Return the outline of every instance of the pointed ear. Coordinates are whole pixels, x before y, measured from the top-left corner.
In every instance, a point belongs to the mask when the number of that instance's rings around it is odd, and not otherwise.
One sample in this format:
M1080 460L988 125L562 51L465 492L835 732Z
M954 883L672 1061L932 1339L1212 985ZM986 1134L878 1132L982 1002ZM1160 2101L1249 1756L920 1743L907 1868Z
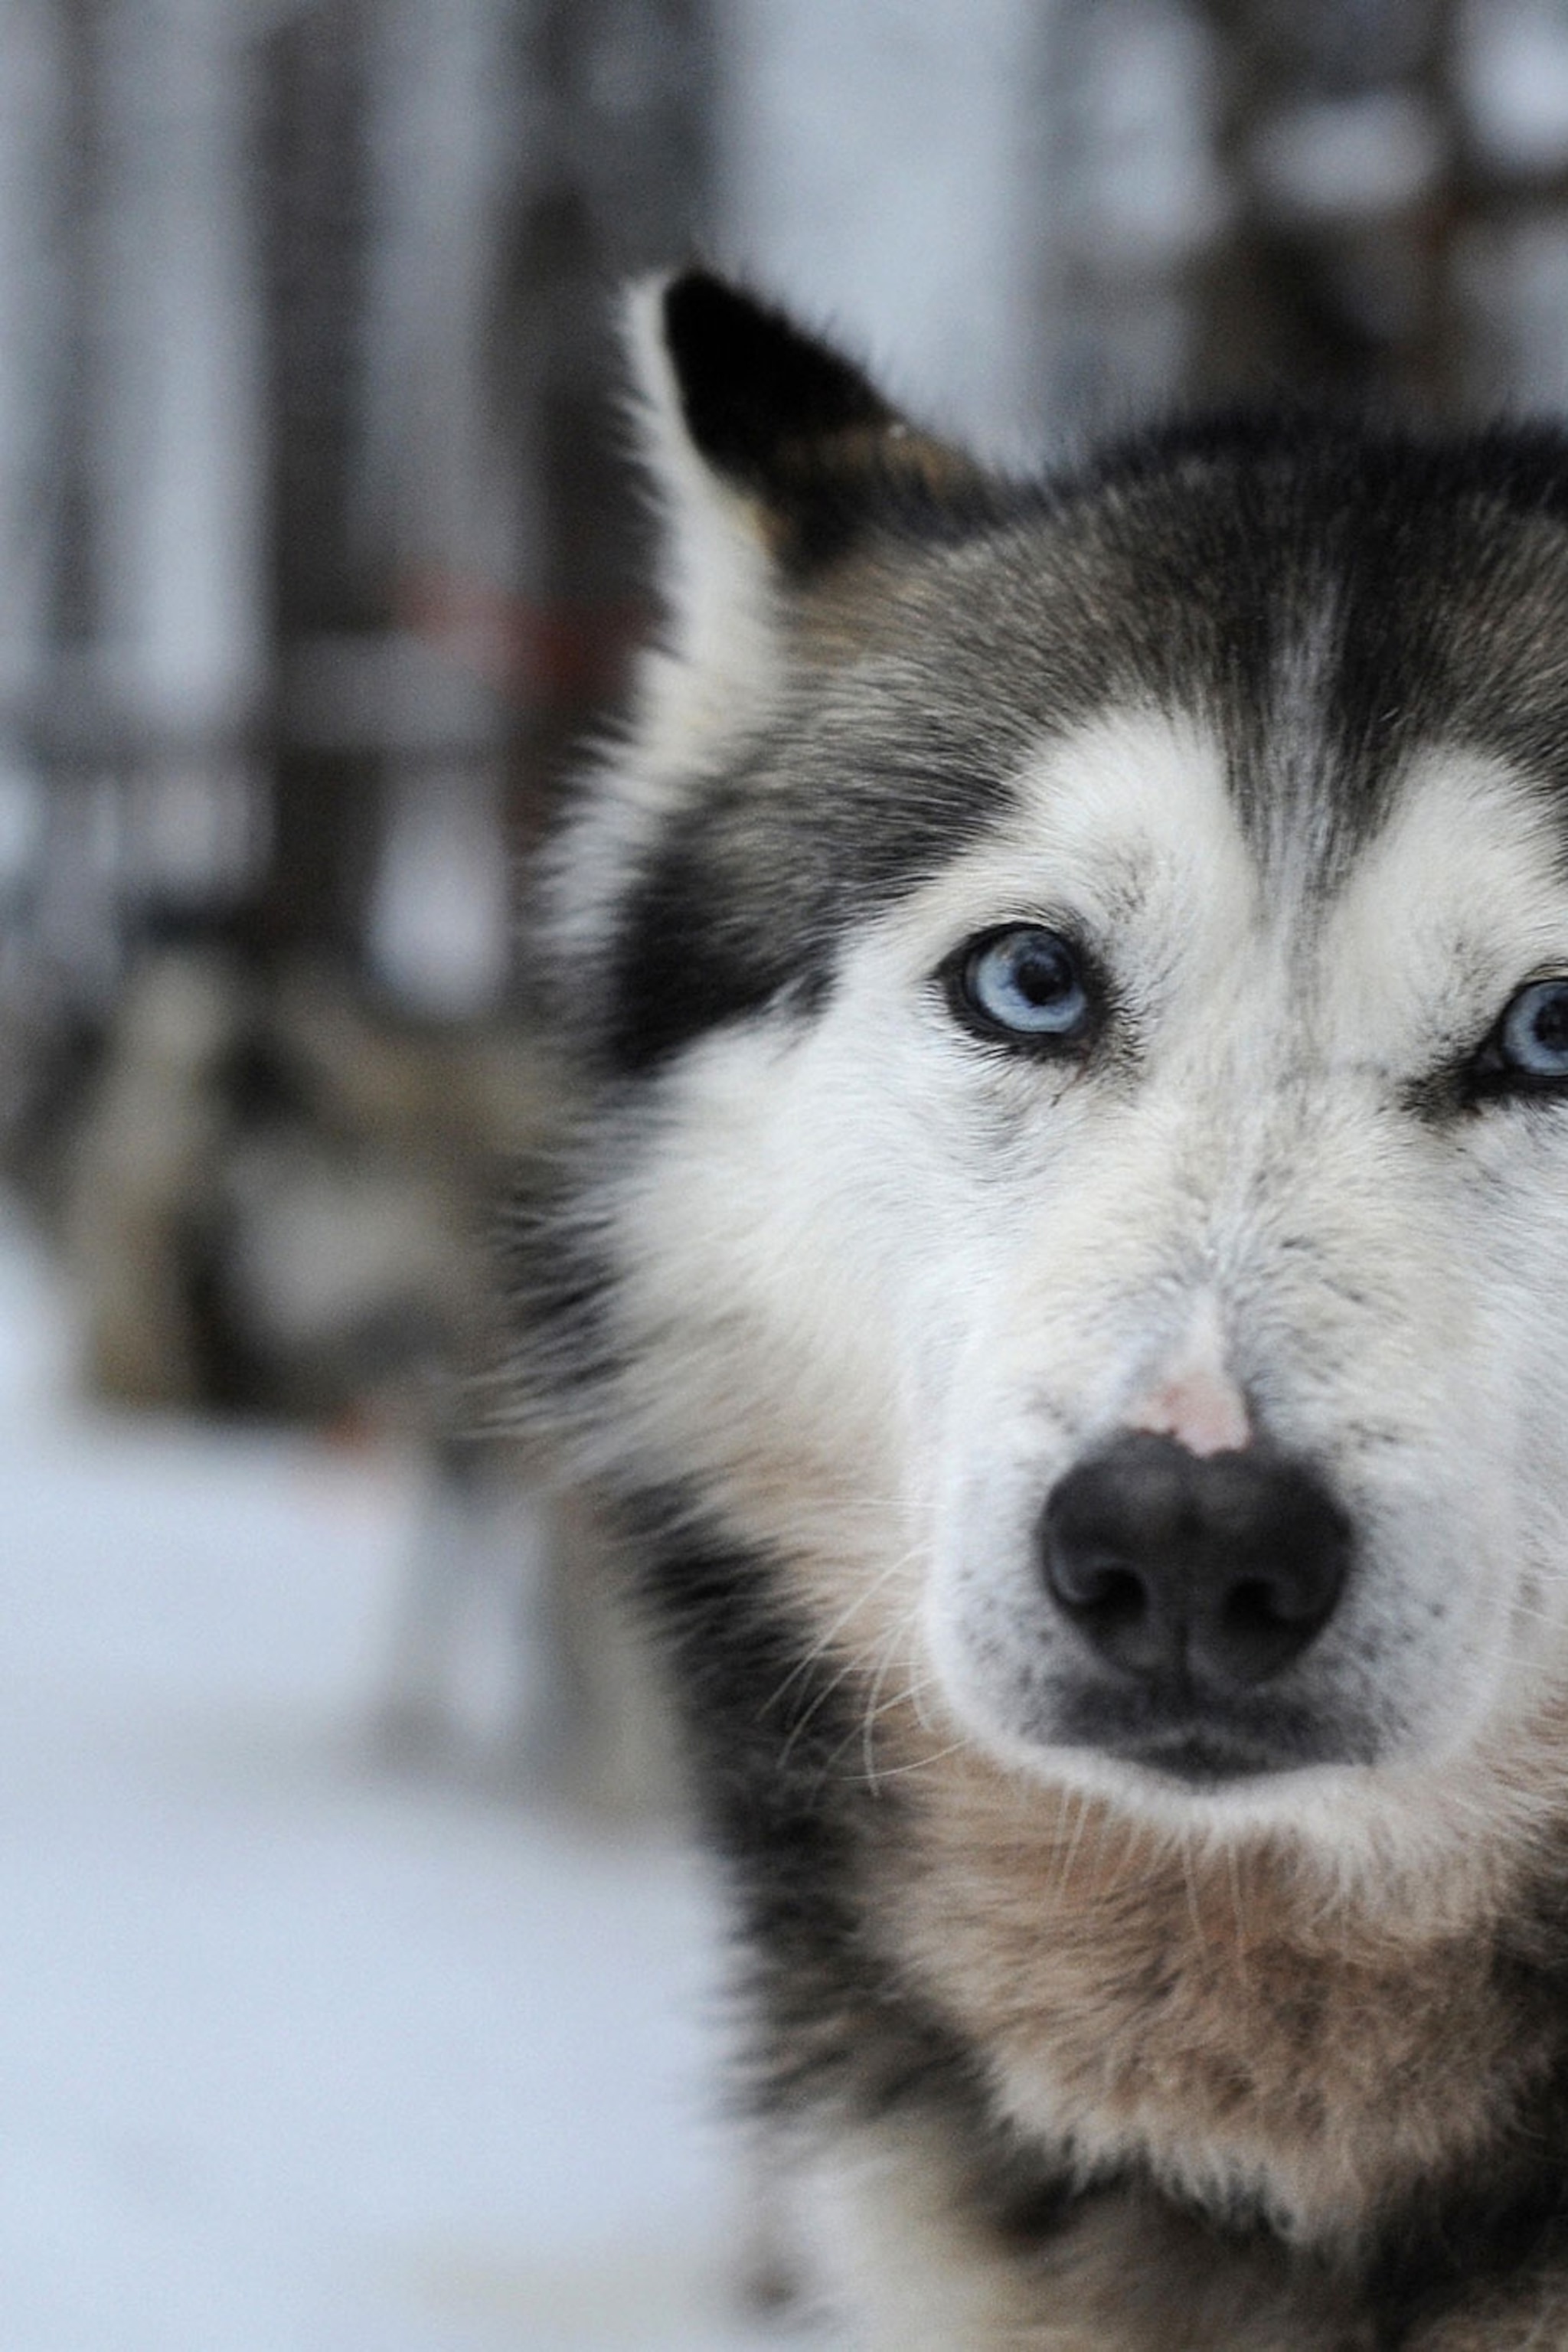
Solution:
M631 311L633 357L643 400L647 456L668 509L671 596L680 633L679 654L700 671L733 673L740 655L752 677L785 618L788 602L878 530L905 538L942 537L987 501L985 476L965 455L913 428L855 365L773 309L705 270L695 269L638 288Z

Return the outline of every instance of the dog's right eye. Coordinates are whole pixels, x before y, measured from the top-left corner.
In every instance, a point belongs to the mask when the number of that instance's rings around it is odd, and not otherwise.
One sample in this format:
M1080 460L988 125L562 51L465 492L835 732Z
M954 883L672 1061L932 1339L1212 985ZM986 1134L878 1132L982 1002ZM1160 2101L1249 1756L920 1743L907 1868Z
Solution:
M1526 983L1507 1003L1496 1025L1460 1073L1464 1099L1471 1104L1532 1097L1562 1099L1568 1095L1568 978L1557 977Z
M980 1035L1007 1038L1034 1047L1058 1050L1086 1045L1096 1024L1097 1005L1080 954L1068 939L1043 926L1023 924L990 931L967 943L944 969L949 1002L958 1017Z
M1520 991L1506 1008L1499 1032L1499 1056L1506 1071L1542 1085L1560 1085L1568 1080L1568 984L1560 979L1533 983Z

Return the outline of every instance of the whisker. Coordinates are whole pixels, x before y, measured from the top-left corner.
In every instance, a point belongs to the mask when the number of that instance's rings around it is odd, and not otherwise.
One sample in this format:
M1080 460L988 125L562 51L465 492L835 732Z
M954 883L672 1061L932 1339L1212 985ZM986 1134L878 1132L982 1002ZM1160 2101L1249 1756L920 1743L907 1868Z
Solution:
M1180 1836L1178 1848L1185 1903L1194 1942L1200 1947L1204 1946L1205 1936L1194 1873L1193 1844L1190 1837L1184 1831Z
M1065 1843L1058 1847L1053 1867L1047 1884L1047 1894L1052 1899L1066 1891L1089 1816L1091 1801L1089 1790L1080 1788L1072 1792L1074 1802L1071 1826Z
M870 1581L858 1590L840 1614L819 1634L763 1704L762 1713L765 1715L781 1703L793 1686L822 1658L860 1611L918 1556L919 1547L913 1547L886 1565Z
M967 1748L969 1742L960 1738L936 1750L901 1763L880 1768L879 1778L881 1781L915 1775Z
M1226 1842L1225 1853L1236 1930L1237 1974L1244 1990L1250 1991L1247 1941L1239 1857L1234 1845Z
M861 1724L861 1747L868 1784L874 1788L878 1785L874 1737L881 1689L903 1639L905 1629L899 1625L892 1628L882 1646L882 1653L868 1691Z

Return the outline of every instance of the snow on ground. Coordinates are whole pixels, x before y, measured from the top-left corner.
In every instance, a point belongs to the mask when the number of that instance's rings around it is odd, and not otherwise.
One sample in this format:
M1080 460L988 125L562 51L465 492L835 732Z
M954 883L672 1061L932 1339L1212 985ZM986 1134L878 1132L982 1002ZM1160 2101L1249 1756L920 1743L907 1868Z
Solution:
M0 1233L0 1474L5 1499L0 1698L0 2284L7 2352L740 2352L760 2343L727 2316L723 2281L739 2189L723 2137L709 2120L716 2037L713 1917L700 1869L668 1840L591 1831L499 1795L378 1766L367 1734L416 1498L412 1470L291 1441L87 1421L57 1402L61 1328L37 1265Z

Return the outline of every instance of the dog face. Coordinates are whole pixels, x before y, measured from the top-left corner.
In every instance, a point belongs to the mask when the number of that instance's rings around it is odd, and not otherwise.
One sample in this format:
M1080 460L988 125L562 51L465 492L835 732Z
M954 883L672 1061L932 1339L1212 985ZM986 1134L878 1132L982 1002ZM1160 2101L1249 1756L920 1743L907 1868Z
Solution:
M978 852L931 895L968 942L953 1049L977 1060L932 1115L932 1144L951 1160L957 1130L1011 1129L960 1213L985 1263L952 1317L926 1630L945 1687L965 1725L1023 1761L1140 1789L1174 1780L1211 1790L1321 1767L1429 1767L1483 1738L1489 1721L1531 1707L1549 1653L1563 1657L1560 1544L1567 1360L1549 1300L1568 1242L1553 1206L1567 1130L1536 1033L1557 1021L1566 932L1550 835L1515 777L1479 755L1418 751L1379 826L1325 887L1243 837L1218 749L1199 726L1148 712L1109 715L1056 745L1032 777L999 857ZM972 1020L974 996L1001 1026L1058 1018L1082 1045L1041 1050Z
M1563 783L1568 748L1568 452L1524 436L1426 446L1319 425L1240 425L1163 436L1046 489L999 485L906 425L847 363L712 280L691 277L648 299L641 331L656 456L675 509L672 643L651 661L633 740L588 789L557 853L554 932L563 998L602 1075L600 1166L584 1217L608 1266L599 1444L635 1477L680 1486L781 1565L810 1633L877 1692L890 1675L947 1736L1028 1777L1086 1783L1152 1816L1321 1819L1483 1757L1521 1770L1568 1676L1568 894Z

